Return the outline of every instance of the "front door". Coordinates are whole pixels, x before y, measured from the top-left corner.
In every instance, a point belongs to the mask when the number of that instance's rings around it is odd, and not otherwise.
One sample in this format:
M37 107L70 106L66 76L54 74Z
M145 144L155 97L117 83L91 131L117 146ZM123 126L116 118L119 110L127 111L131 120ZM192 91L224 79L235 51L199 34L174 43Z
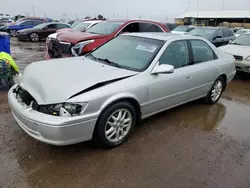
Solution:
M147 106L145 108L145 114L151 114L155 112L163 110L177 105L186 102L192 98L189 94L191 87L190 83L191 83L193 79L192 74L193 76L193 70L190 66L190 59L188 45L187 41L183 40L184 41L176 41L171 43L167 48L159 60L159 64L169 64L174 66L175 68L174 72L170 74L163 74L151 75L149 86L149 97L150 99Z

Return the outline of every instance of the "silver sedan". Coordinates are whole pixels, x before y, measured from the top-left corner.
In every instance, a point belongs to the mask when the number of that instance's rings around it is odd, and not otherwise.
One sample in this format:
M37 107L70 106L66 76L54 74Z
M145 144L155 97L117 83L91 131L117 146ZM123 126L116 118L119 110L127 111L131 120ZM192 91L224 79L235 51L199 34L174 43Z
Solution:
M128 137L133 129L141 120L163 111L194 100L202 98L208 103L213 104L219 100L228 83L232 80L235 74L235 60L232 56L217 49L206 39L193 36L183 36L161 33L139 33L135 34L125 34L115 38L84 57L66 58L32 63L25 69L21 82L10 89L8 95L9 103L14 117L22 129L33 138L52 145L68 145L90 140L94 138L105 147L115 147L123 143Z

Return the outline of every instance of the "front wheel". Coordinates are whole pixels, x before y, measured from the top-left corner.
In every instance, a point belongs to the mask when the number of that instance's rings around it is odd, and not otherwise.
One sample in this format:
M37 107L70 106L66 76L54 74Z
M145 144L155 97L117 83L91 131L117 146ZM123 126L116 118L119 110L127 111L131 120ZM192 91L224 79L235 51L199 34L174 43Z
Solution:
M218 101L220 98L222 94L224 86L225 86L225 80L221 77L219 77L215 82L212 87L210 91L207 95L205 99L206 102L210 104L214 104L214 103L218 102Z
M96 136L98 143L107 148L112 148L116 147L120 145L126 141L136 123L136 112L134 108L130 103L126 102L119 102L115 104L114 104L109 107L101 114L96 126Z

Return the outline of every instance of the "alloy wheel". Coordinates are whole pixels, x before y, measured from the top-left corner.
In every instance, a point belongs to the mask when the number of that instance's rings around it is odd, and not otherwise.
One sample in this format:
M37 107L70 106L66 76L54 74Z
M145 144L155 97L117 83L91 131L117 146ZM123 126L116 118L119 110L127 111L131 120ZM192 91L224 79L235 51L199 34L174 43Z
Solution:
M34 42L38 42L39 40L39 35L36 33L32 33L30 36L31 40Z
M108 141L113 143L118 142L125 138L129 132L131 128L132 124L132 114L126 109L119 109L110 115L106 123L105 130L105 134L106 138Z
M223 84L221 80L217 80L212 89L211 95L211 99L213 102L218 100L222 93L223 88Z

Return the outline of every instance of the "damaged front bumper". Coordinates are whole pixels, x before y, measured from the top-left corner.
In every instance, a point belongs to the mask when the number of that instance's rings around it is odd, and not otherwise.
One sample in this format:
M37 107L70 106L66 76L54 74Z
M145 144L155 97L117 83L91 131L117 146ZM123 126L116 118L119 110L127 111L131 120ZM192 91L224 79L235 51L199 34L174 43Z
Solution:
M17 95L12 91L18 86L16 85L9 90L8 95L8 99L11 110L13 115L17 122L24 131L31 136L39 141L53 145L63 146L64 145L68 145L90 140L92 139L93 134L95 126L97 120L98 114L89 114L84 116L70 117L63 117L55 116L44 114L34 110L31 106L32 105L28 106L24 104L17 99Z

